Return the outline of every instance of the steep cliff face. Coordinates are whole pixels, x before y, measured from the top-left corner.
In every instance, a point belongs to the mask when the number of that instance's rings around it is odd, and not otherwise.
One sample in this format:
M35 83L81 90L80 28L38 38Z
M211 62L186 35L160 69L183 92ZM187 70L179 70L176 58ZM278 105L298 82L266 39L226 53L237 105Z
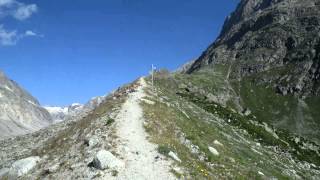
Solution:
M241 78L241 77L268 71L277 68L287 72L279 73L269 77L265 77L264 81L273 81L280 85L278 88L282 93L295 93L307 95L314 94L319 95L319 82L318 84L319 75L320 37L319 29L320 25L320 1L314 0L299 1L295 0L242 0L235 12L231 16L227 18L220 36L203 54L192 67L189 71L190 73L203 67L209 64L233 64L231 75L232 78ZM285 73L286 77L281 74Z
M277 127L285 128L302 135L312 137L316 136L315 140L320 139L318 127L320 123L318 109L320 102L320 87L319 83L320 73L320 0L242 0L235 11L225 21L222 32L215 42L200 56L186 73L191 74L217 72L224 76L223 83L226 91L214 94L222 99L221 103L228 104L241 111L247 108L251 109L256 116L263 120L271 123ZM212 76L212 81L216 78Z
M18 84L13 81L8 79L4 74L5 73L0 72L0 139L6 138L12 136L19 135L35 131L47 126L51 123L51 118L49 114L45 109L40 106L38 101L27 92L18 86Z

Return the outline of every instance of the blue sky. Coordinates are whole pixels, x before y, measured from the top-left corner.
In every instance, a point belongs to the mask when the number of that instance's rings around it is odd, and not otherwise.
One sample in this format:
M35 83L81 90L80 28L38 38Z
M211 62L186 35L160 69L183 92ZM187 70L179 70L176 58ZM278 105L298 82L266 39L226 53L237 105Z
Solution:
M104 94L149 72L151 64L172 70L189 60L198 57L217 36L227 15L235 9L238 0L217 1L213 0L92 0L78 0L74 1L58 0L0 0L0 69L26 89L44 105L66 105L76 102L84 103L92 97Z

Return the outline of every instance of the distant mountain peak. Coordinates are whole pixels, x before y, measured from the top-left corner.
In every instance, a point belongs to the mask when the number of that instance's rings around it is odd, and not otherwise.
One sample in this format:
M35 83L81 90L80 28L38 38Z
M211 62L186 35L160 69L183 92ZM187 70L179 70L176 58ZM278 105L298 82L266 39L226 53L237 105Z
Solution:
M54 122L61 122L61 121L73 119L75 117L88 112L99 106L105 99L107 96L105 95L103 96L99 96L91 98L86 104L76 103L72 103L71 105L63 107L51 106L44 106L44 107L50 114Z

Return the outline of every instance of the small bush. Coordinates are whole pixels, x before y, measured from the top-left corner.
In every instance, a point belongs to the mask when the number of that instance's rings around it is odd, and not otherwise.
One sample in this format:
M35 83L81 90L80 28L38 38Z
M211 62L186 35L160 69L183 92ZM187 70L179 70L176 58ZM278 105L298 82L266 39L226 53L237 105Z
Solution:
M115 122L115 120L111 118L109 118L106 122L106 126L110 126L111 124Z
M117 176L119 172L116 170L114 170L111 172L112 176L116 177Z
M169 147L165 145L159 145L157 150L158 150L159 153L164 155L168 155L170 151L171 151Z

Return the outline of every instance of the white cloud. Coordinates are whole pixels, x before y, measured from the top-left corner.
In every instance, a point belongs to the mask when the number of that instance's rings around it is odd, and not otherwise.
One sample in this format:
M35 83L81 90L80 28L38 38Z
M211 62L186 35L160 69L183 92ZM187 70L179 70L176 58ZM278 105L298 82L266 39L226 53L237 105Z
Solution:
M17 20L21 21L25 20L29 18L35 13L38 11L38 6L35 4L27 4L20 2L17 0L0 0L0 20L6 17L11 17ZM10 46L14 45L20 40L26 37L43 37L43 35L33 32L35 31L28 30L23 33L20 32L16 30L9 30L5 28L3 24L0 24L0 46Z
M0 0L0 7L8 6L14 3L16 1L14 0Z
M38 36L38 34L30 30L28 30L25 32L25 36Z
M38 37L42 38L45 36L42 34L40 34L31 30L27 30L27 32L26 30L23 36L24 37Z
M15 45L20 38L19 36L15 30L11 31L9 31L5 29L4 29L3 25L0 25L0 45L6 46Z
M27 4L20 2L16 0L0 0L0 18L7 17L5 16L10 16L18 20L25 20L29 18L35 13L38 11L38 8L36 4Z
M36 13L38 9L37 5L35 4L26 5L24 4L19 4L19 6L13 13L13 17L19 20L23 20L27 19L32 16L32 14Z
M18 33L17 30L9 30L5 29L3 25L0 25L0 46L11 46L16 45L18 41L23 39L27 37L44 37L43 35L35 33L34 31L28 30L23 33Z

